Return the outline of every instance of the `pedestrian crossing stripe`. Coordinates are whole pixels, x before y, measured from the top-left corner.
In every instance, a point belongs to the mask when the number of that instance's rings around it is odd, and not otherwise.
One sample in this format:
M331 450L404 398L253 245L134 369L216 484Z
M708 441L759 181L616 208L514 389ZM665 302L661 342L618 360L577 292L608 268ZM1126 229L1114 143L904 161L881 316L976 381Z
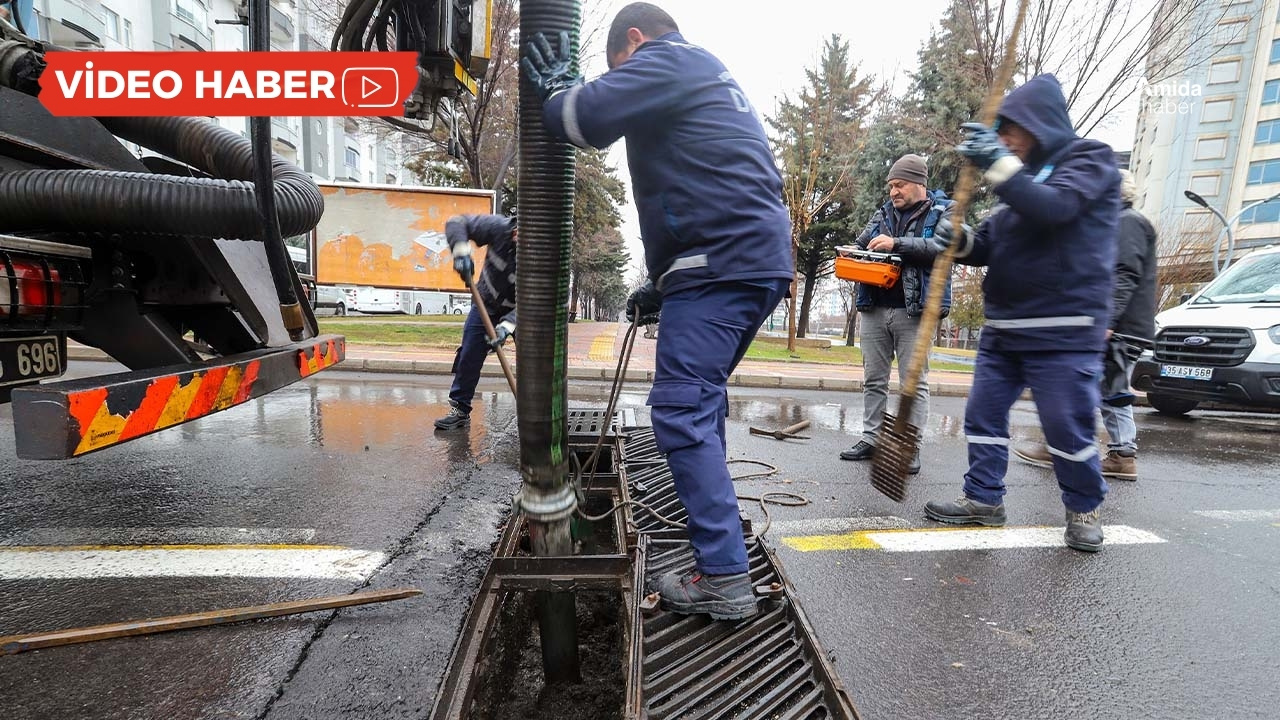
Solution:
M126 546L0 547L0 580L67 580L113 578L177 577L235 577L324 578L360 582L367 580L387 559L387 553L323 545L242 545L220 546L196 545Z
M803 552L853 550L879 550L889 552L927 552L1064 546L1063 526L1043 527L964 528L922 528L855 531L836 535L819 535L784 537L781 541L790 548ZM1105 545L1149 544L1166 542L1163 538L1144 530L1122 525L1104 526Z

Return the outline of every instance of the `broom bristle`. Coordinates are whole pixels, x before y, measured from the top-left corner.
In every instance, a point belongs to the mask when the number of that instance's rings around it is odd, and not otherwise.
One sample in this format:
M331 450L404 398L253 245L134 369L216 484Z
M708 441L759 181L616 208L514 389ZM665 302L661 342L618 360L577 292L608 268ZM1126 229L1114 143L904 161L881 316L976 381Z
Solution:
M893 415L885 413L880 436L873 458L871 474L871 484L875 489L896 502L902 502L905 498L910 465L919 449L920 430L907 422L899 424Z

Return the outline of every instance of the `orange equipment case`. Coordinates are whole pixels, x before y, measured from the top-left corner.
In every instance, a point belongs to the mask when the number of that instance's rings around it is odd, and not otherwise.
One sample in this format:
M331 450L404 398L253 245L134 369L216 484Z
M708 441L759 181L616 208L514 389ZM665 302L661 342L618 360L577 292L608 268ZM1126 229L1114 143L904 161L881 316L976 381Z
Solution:
M853 246L839 246L836 248L838 255L835 261L835 273L838 278L883 288L891 288L898 280L901 273L902 260L898 255L866 251Z

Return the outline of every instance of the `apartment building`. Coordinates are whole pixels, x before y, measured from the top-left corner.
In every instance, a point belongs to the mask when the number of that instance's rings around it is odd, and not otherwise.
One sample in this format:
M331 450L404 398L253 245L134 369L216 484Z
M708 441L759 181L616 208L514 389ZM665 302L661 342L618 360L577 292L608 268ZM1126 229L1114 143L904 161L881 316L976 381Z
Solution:
M1166 80L1144 85L1131 164L1141 194L1135 205L1153 220L1162 233L1166 254L1179 244L1210 246L1223 226L1210 212L1186 197L1185 191L1195 192L1229 219L1254 202L1280 194L1280 0L1218 0L1199 3L1198 20L1168 32L1156 31L1157 43L1186 44L1187 33L1208 33L1186 56L1181 72ZM1238 249L1280 243L1280 199L1245 210L1234 226ZM1163 0L1156 23L1171 15L1172 6L1187 6L1185 0Z
M238 0L18 0L28 34L67 47L86 50L245 51L249 48L247 27L236 23ZM353 118L319 118L279 117L272 119L272 149L320 180L389 184L414 184L413 174L403 167L409 142L396 133L389 138L365 131ZM323 19L309 14L289 0L272 0L270 41L272 50L328 50L331 30L324 27ZM249 136L247 118L224 117L215 119L225 127Z

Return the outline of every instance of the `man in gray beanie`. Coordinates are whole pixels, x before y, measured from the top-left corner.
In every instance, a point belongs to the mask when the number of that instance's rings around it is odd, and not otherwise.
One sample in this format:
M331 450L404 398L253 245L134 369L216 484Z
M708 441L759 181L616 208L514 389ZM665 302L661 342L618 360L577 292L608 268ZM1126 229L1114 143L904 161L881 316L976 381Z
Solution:
M950 217L952 203L942 191L927 191L927 161L917 154L906 154L893 164L887 177L889 199L874 215L853 244L861 249L901 257L902 269L899 279L889 287L878 287L862 283L857 286L856 306L861 315L860 348L863 356L864 378L864 410L862 439L851 448L839 454L842 459L854 461L871 460L887 404L888 384L892 362L897 359L900 385L909 365L929 285L931 268L939 250L930 240L939 222ZM910 423L923 430L928 418L928 363L926 359ZM941 278L945 284L943 317L951 306L950 278ZM909 472L914 474L920 471L919 455L910 463Z

